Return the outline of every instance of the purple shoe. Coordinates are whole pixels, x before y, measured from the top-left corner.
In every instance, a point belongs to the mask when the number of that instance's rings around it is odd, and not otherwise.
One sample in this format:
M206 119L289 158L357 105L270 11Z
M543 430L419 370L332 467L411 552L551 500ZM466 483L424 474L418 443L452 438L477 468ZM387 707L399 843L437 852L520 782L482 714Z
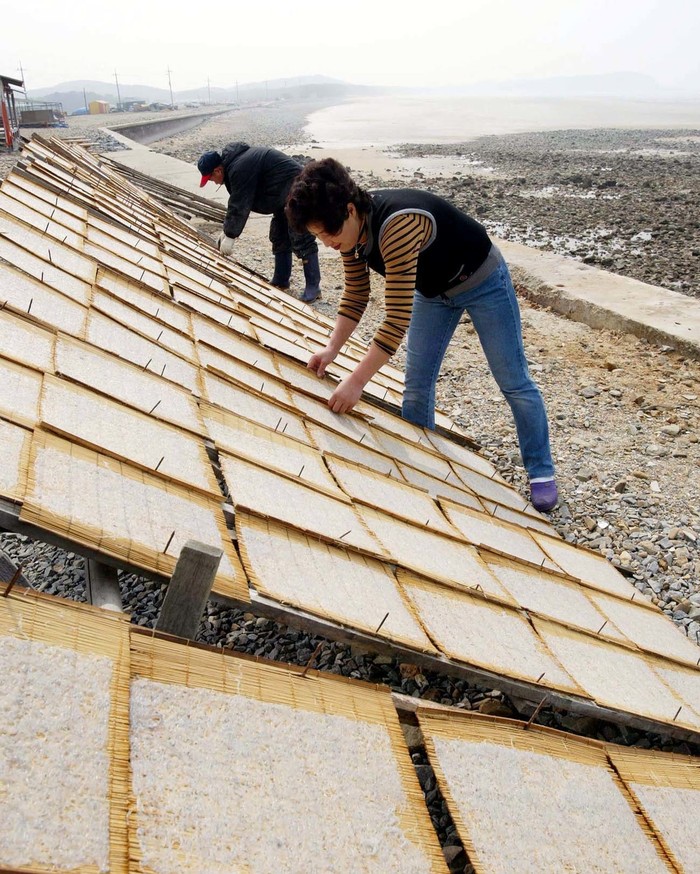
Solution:
M555 479L542 481L533 481L530 483L531 495L531 502L533 507L540 512L549 512L556 507L558 500L558 491Z

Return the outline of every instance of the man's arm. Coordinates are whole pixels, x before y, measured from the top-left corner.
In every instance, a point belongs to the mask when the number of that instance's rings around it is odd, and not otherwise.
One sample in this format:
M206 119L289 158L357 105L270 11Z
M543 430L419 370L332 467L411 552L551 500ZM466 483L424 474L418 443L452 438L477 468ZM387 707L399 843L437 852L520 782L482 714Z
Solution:
M230 238L238 238L242 232L252 209L258 184L259 168L257 164L250 160L246 160L248 151L234 161L236 162L229 169L227 180L230 193L227 208L227 213L223 225L224 234Z

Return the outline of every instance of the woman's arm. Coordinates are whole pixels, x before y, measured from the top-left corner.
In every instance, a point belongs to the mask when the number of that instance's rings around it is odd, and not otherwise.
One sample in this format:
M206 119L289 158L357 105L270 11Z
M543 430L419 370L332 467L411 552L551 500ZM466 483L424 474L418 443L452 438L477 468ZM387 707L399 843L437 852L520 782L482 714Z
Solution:
M380 250L386 267L385 288L385 317L366 353L351 375L341 382L329 400L328 405L333 412L344 413L352 409L358 401L366 384L395 352L407 330L411 315L417 268L417 259L423 245L430 237L432 227L429 217L419 214L403 214L389 221L380 240Z
M369 299L370 287L369 276L365 262L354 258L354 253L342 253L345 286L334 328L327 346L310 358L307 367L322 378L328 365L333 361L353 332L365 311Z

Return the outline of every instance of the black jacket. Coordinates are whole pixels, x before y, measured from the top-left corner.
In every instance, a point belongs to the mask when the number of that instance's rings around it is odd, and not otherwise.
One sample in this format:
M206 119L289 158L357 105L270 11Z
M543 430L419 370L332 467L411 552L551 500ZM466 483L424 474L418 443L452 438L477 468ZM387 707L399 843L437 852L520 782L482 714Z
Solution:
M432 237L418 255L416 287L424 297L432 298L451 289L468 279L482 265L489 253L492 244L483 226L440 197L426 191L410 189L371 190L372 207L368 222L368 238L361 254L371 268L385 277L386 271L379 244L384 227L390 219L403 213L419 213L428 216L432 224Z
M275 149L263 147L251 147L244 143L230 143L222 150L222 161L224 169L224 183L230 195L223 229L226 236L236 238L241 234L251 211L263 214L275 213L283 209L292 182L303 168L292 158Z

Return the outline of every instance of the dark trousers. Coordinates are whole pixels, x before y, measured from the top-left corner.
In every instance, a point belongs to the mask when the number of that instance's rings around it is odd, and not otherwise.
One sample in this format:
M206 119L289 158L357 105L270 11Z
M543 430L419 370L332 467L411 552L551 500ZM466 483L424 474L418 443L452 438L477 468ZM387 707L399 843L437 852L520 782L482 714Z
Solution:
M283 208L274 213L270 225L269 239L272 244L272 251L274 255L292 252L304 261L311 255L317 252L318 248L315 237L309 232L298 234L289 227Z

